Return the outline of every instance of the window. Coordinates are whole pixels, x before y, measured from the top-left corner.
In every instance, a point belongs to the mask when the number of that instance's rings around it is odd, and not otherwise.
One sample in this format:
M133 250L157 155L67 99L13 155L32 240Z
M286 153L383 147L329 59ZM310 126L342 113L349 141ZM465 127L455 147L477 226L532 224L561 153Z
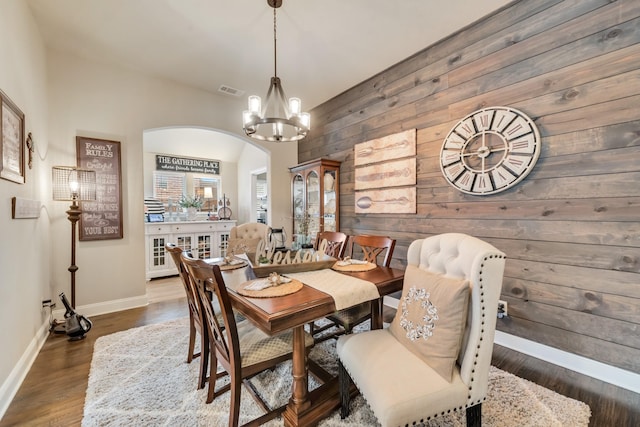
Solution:
M177 204L185 192L186 184L186 174L180 173L157 171L153 171L153 197L163 202L164 206L169 208L169 203Z

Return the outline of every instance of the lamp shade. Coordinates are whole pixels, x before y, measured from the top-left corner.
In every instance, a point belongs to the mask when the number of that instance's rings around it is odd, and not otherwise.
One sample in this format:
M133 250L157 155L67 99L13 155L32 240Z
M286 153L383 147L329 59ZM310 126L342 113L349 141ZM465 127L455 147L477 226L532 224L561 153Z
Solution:
M204 187L204 198L207 199L211 199L213 198L213 194L212 187Z
M96 174L94 170L80 169L75 167L65 166L54 166L52 169L52 184L53 200L60 201L85 201L96 200Z

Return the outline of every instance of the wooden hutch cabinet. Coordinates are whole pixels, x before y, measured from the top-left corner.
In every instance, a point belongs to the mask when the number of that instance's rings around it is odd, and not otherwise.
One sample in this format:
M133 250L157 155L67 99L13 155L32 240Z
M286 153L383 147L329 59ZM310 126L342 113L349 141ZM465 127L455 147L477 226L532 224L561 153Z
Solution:
M325 159L317 159L300 164L290 168L292 176L293 220L293 246L309 247L313 245L318 231L339 231L339 177L340 161Z

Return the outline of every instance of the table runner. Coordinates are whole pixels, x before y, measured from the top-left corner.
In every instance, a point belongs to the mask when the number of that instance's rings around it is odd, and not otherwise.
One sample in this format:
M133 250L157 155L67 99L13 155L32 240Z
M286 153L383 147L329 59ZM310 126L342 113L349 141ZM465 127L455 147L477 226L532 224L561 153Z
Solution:
M371 282L336 272L330 269L287 274L286 276L296 279L309 286L326 293L332 296L335 302L336 310L340 310L346 308L356 305L360 303L376 299L380 297L377 287Z

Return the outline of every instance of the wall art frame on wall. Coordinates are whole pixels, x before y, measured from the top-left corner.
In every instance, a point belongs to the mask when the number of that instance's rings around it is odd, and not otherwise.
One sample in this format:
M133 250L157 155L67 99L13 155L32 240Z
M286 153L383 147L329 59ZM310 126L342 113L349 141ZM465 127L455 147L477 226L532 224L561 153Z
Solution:
M121 160L121 146L119 141L76 136L76 151L78 167L96 171L96 201L86 201L80 202L82 213L79 224L79 241L86 241L119 239L123 238L123 216L122 193Z
M415 214L417 209L416 190L416 186L411 187L402 187L360 191L355 191L355 213L362 214L376 214L380 213L391 214Z
M25 184L25 115L10 99L5 93L0 90L0 155L1 160L0 167L0 178L22 184Z
M394 187L412 185L416 185L416 157L384 162L357 168L355 170L355 190L362 190L371 188Z
M416 128L375 139L354 145L354 166L361 166L372 163L406 157L416 156Z

